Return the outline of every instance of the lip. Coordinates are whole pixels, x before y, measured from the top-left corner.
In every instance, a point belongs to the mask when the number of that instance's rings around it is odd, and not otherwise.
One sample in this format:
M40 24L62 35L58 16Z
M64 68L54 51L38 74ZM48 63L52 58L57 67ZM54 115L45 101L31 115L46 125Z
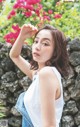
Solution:
M40 54L36 52L33 52L33 55L40 56Z

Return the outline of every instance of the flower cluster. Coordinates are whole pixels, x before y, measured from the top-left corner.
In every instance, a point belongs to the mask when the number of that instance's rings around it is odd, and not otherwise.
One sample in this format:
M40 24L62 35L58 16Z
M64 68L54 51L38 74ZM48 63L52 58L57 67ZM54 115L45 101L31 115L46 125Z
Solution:
M3 2L3 0L0 0L0 2Z
M14 16L16 15L16 11L14 10L12 10L9 14L7 18L10 19Z
M17 13L18 16L18 13L22 15L23 19L24 17L26 21L29 17L30 20L30 18L32 19L31 22L32 20L34 25L34 21L36 21L36 25L39 29L42 25L43 27L43 24L47 23L51 23L49 22L53 19L57 19L62 17L62 15L58 13L59 14L55 14L52 9L47 9L47 10L46 12L43 5L42 7L41 0L16 0L16 3L14 3L13 8L9 14L8 17L8 19L11 19L14 15L15 17ZM18 36L20 31L20 29L18 25L14 26L14 24L12 27L14 31L15 31L17 32L13 32L6 34L8 35L5 35L4 39L9 43L13 44ZM57 6L61 3L57 2Z
M55 14L54 17L56 19L58 19L62 17L62 15L60 14Z
M14 4L13 9L10 13L9 12L8 19L9 19L16 15L17 11L18 10L22 10L22 14L26 17L28 17L32 16L32 15L34 11L37 15L37 9L40 10L41 9L40 0L16 0L18 1Z
M21 29L20 28L18 25L12 25L12 28L13 32L11 32L5 35L4 38L6 41L7 42L12 44L13 45L19 34Z

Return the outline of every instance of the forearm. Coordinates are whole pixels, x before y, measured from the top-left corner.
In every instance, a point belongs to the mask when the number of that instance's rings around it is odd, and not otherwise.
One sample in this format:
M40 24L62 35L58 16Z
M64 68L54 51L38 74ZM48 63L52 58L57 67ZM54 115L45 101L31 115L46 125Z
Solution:
M11 58L15 58L19 56L21 52L23 44L23 43L25 40L20 34L19 35L14 44L12 47L12 49L11 49L9 54Z

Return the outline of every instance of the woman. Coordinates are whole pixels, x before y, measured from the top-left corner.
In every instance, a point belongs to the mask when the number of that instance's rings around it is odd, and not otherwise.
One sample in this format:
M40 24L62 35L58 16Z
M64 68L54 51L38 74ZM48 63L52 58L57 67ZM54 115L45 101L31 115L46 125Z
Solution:
M10 51L10 57L13 61L21 70L23 72L32 80L32 83L26 92L22 93L19 97L16 106L15 106L17 109L22 115L22 127L59 127L59 125L62 114L64 104L63 95L63 91L62 87L61 76L65 77L68 73L68 68L69 66L68 61L68 57L66 47L66 39L62 32L55 28L49 25L45 25L44 27L39 30L37 30L37 28L30 24L26 25L25 23L22 27L19 35L11 50ZM32 47L32 62L30 63L25 60L20 54L21 54L21 50L24 42L26 38L29 38L33 36L34 35L35 35L34 40Z

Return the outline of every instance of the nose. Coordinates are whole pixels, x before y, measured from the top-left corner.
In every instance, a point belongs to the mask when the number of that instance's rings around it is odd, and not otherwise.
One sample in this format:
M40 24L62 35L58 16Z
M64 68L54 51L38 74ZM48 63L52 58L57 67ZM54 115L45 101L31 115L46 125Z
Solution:
M36 45L35 49L37 50L41 50L41 45L39 41Z

